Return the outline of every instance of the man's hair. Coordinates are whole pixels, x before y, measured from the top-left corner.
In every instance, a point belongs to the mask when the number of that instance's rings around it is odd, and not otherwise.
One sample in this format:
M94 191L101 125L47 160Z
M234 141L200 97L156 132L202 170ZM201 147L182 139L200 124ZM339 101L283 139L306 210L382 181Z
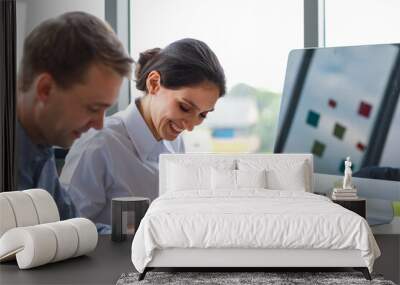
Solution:
M45 72L49 73L60 87L67 89L77 83L83 83L85 79L85 75L90 65L95 64L101 64L110 68L122 76L130 76L131 72L131 64L134 62L126 52L123 46L110 26L95 16L82 12L69 12L58 17L44 21L33 30L28 36L25 41L23 49L23 54L18 79L18 88L25 93L31 86L36 76L41 73Z

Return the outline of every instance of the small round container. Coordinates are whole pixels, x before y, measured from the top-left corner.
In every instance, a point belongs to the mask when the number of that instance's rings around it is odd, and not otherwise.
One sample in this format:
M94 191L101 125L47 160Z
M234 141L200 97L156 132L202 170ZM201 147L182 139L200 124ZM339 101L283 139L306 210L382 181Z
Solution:
M150 199L142 197L121 197L117 198L113 198L111 208L112 233L111 237L112 241L123 241L129 238L133 238L136 231L139 226L141 220L144 216L150 204Z

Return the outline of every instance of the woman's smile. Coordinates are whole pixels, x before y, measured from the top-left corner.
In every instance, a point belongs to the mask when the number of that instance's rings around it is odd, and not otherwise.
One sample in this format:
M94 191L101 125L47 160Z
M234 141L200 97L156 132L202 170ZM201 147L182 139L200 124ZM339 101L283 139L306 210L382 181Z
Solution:
M177 124L172 121L171 120L170 125L171 129L178 134L185 130L185 128L182 128L177 125Z

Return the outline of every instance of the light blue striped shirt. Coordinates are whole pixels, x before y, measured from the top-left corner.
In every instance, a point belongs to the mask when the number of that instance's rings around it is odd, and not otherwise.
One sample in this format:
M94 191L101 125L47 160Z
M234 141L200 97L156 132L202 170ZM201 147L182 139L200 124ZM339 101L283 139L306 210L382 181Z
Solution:
M67 156L65 164L60 178L62 185L66 187L78 211L80 216L88 218L95 222L110 224L111 218L111 199L115 197L137 196L146 197L152 200L158 196L158 161L160 153L180 153L184 152L183 140L179 137L175 141L156 140L138 110L136 105L133 101L126 109L106 119L104 130L91 130L75 142Z

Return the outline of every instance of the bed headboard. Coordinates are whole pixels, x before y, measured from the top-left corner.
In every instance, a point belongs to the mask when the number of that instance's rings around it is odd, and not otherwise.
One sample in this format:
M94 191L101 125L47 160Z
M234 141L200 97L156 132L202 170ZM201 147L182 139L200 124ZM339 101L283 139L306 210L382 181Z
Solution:
M228 154L206 153L188 153L184 154L161 154L159 161L159 196L166 192L167 168L168 163L172 162L189 164L213 165L219 162L232 161L236 167L236 161L240 159L251 159L267 161L286 160L304 160L308 170L306 174L306 178L308 187L305 191L309 192L313 192L313 158L312 154L238 154L232 153Z

